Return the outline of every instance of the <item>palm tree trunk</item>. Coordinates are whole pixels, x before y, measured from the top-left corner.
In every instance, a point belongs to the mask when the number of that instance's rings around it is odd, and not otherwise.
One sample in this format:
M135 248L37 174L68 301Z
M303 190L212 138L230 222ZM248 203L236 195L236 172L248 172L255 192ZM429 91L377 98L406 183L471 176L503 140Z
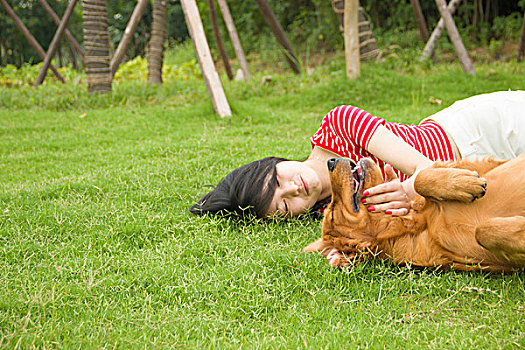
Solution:
M110 67L110 54L106 0L83 0L83 12L85 56L85 69L89 92L111 93L111 89L112 79Z
M164 43L166 39L167 31L167 0L154 0L153 7L153 17L151 37L149 42L148 63L148 83L153 84L158 84L162 83L162 69L163 63Z

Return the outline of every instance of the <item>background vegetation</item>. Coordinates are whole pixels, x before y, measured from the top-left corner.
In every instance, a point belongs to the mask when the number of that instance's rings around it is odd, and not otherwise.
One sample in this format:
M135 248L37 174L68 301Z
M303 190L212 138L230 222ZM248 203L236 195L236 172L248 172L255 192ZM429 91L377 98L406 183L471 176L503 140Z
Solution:
M339 30L339 24L328 0L268 0L276 15L296 49L300 51L321 52L338 50L342 48L342 40ZM475 0L462 3L454 18L465 39L465 44L470 47L493 45L497 47L507 40L517 40L521 26L525 4L525 0ZM409 0L361 0L361 4L368 14L376 36L387 37L393 32L396 40L405 37L404 41L394 44L411 45L418 37L398 35L414 32L417 27ZM255 1L229 0L228 2L245 50L254 54L260 54L266 50L275 48L276 44L258 9ZM0 16L0 66L13 64L19 67L24 63L35 63L41 60L35 53L2 8ZM46 50L57 28L37 0L7 0L44 49ZM109 27L112 46L116 48L135 5L135 1L115 0L107 0ZM180 3L176 0L169 0L168 13L168 41L171 46L189 39ZM131 59L139 55L144 57L151 29L152 7L148 6L127 53L127 59ZM434 0L419 0L430 29L434 26L439 17ZM82 10L78 5L68 27L78 41L82 43ZM75 63L68 45L65 40L57 55L57 65L64 66ZM198 1L208 38L212 38L207 1ZM62 14L67 6L67 0L47 0L56 13ZM227 38L227 32L221 19L220 21L223 37ZM232 46L227 44L230 56L234 57ZM215 50L215 45L211 39L211 47Z

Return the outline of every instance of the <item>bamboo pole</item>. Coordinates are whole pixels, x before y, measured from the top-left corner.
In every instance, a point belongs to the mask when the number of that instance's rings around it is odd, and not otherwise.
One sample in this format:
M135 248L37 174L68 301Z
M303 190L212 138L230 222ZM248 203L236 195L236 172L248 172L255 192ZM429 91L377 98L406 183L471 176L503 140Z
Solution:
M81 57L82 61L84 61L84 52L81 46L76 40L68 29L66 28L64 34L70 44L79 56ZM60 23L60 19L56 13L55 13L51 7L46 1L47 0L39 0L40 4L43 6L46 11L57 25L57 27Z
M360 73L360 57L359 32L358 25L359 21L358 19L359 7L358 0L345 0L344 11L344 22L343 26L344 34L345 56L346 66L346 74L349 79L355 79L359 77Z
M29 43L32 47L37 53L42 60L44 60L46 56L46 53L24 24L18 17L14 11L5 0L0 0L0 3L4 8L22 34L25 36ZM55 67L50 63L50 68L57 78L63 83L65 83L64 79Z
M37 86L43 83L48 69L52 59L60 42L60 40L66 28L75 6L78 0L71 0L66 10L55 34L52 40L47 52L40 71L38 76L33 86Z
M111 76L115 76L114 75L121 63L123 57L127 49L140 20L145 10L149 0L138 0L138 2L125 29L123 37L122 37L115 53L112 59L110 64Z
M442 18L444 19L445 26L447 30L448 35L454 47L464 71L470 74L475 74L474 66L464 46L456 26L444 0L435 0L437 6Z
M525 11L524 13L524 17L521 32L518 48L518 53L517 60L518 62L521 61L522 56L525 54Z
M440 38L445 27L445 24L443 18L440 18L425 46L420 59L421 62L431 58L434 54L439 38ZM447 8L450 14L453 15L462 0L451 0L448 5Z
M213 61L211 55L200 16L195 0L181 0L181 3L185 18L201 69L202 74L210 95L215 112L222 117L227 116L231 116L231 111L220 80Z
M429 38L429 34L425 18L421 9L419 0L410 0L418 25L422 40L425 42L427 42Z
M298 65L298 61L293 52L293 49L286 36L281 26L271 8L268 4L266 0L255 0L263 17L269 27L279 43L284 47L285 51L285 57L290 66L295 73L299 74L300 70Z
M223 16L224 21L226 25L236 56L239 61L241 68L243 72L245 81L249 82L251 78L250 72L240 40L228 6L226 0L218 0L219 7Z
M224 44L221 37L218 22L217 13L215 5L215 0L208 0L209 9L210 13L210 18L212 23L212 27L218 48L229 80L232 80L234 76L231 67L228 56L225 49Z

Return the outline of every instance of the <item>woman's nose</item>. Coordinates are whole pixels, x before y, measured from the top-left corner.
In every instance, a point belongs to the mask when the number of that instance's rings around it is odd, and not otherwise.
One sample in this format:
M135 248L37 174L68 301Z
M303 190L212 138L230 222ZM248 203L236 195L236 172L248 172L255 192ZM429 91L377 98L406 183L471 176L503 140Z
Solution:
M293 180L291 181L286 182L286 184L283 192L287 195L295 196L296 195L299 193L299 187Z

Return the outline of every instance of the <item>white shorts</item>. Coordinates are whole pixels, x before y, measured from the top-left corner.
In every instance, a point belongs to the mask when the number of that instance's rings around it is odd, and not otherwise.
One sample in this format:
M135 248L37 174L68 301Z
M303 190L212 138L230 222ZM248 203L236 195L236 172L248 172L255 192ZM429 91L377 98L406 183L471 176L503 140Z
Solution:
M473 159L489 155L503 159L512 159L525 152L525 91L502 91L474 96L457 102L451 106L427 118L435 121L442 126L454 141L463 159Z

